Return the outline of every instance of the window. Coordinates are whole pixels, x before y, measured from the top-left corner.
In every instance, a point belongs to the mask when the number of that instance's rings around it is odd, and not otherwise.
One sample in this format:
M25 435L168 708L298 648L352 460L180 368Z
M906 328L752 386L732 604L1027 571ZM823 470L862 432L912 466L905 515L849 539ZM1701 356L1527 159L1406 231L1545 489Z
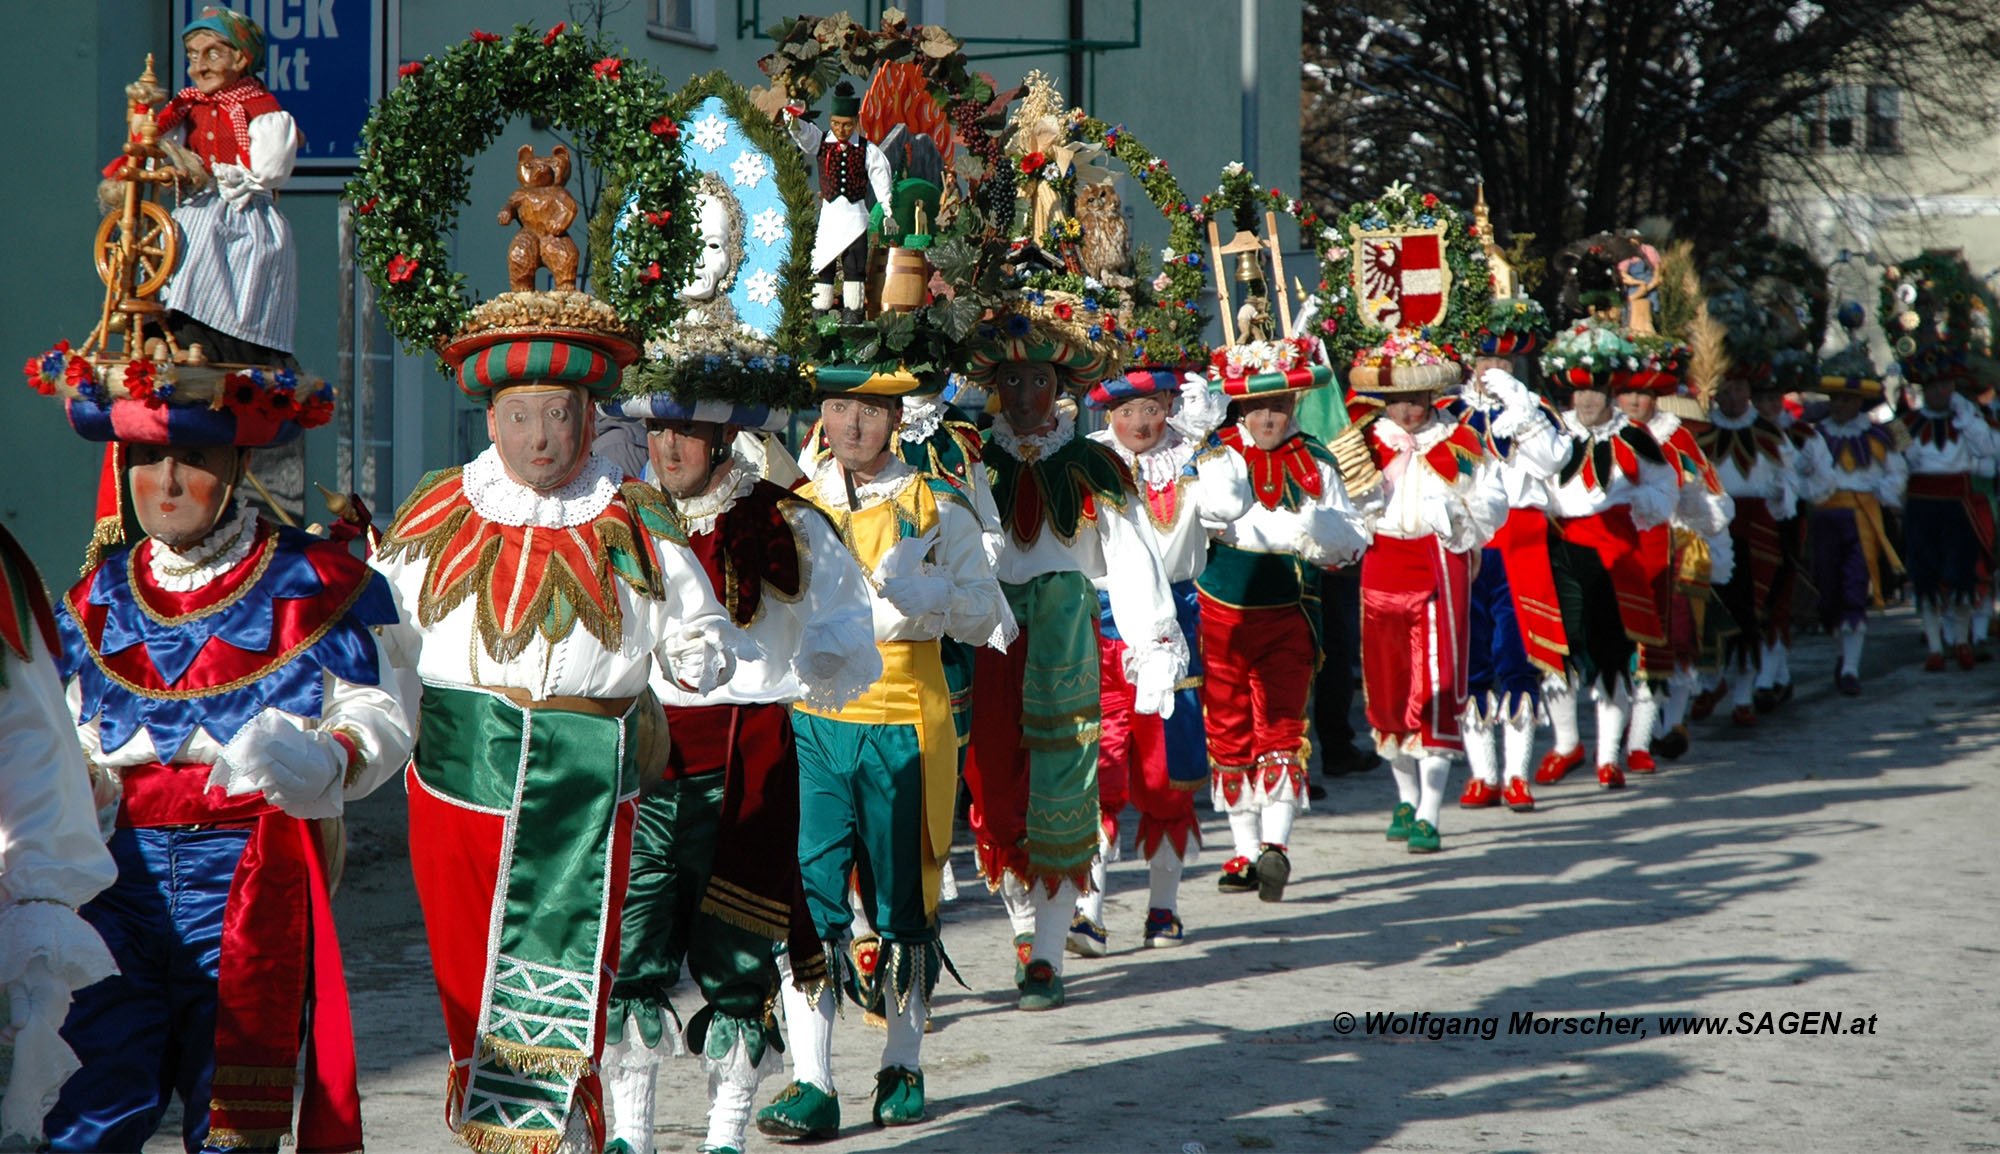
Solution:
M714 45L715 0L649 0L647 35L655 38L712 49Z
M1825 142L1827 147L1837 149L1853 148L1857 142L1857 121L1861 119L1864 91L1863 86L1847 84L1832 86L1826 97L1826 119Z
M1867 89L1866 128L1866 146L1869 151L1880 153L1899 153L1902 149L1900 123L1900 89L1891 85L1870 85Z

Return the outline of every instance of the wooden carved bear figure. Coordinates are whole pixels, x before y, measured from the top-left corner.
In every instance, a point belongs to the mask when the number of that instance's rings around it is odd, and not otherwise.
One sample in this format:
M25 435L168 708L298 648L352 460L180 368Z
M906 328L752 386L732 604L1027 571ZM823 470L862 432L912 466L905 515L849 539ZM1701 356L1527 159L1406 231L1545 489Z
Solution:
M519 220L520 230L507 252L511 290L518 292L534 292L537 269L545 267L550 271L555 291L576 291L579 256L577 247L567 234L578 213L577 203L565 187L571 170L570 154L566 147L558 144L547 157L537 157L532 146L523 144L516 155L519 187L498 213L498 223L504 226Z

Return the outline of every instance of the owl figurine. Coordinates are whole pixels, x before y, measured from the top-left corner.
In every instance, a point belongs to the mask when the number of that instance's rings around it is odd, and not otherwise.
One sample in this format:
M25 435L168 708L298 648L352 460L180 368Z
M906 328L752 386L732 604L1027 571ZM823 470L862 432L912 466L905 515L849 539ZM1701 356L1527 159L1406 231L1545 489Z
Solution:
M1081 261L1084 273L1108 284L1129 284L1132 267L1129 224L1124 214L1122 201L1114 185L1108 181L1083 185L1076 192L1075 217L1081 227Z

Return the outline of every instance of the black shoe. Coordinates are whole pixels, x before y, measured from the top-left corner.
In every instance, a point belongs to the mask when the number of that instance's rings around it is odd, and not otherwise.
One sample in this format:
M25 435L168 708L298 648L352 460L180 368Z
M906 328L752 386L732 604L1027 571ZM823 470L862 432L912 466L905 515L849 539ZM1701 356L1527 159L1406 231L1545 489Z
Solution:
M1754 690L1753 699L1753 709L1758 714L1768 714L1776 710L1782 702L1782 698L1776 686Z
M1281 902L1291 869L1287 853L1283 847L1265 844L1254 868L1259 898L1265 902Z
M1327 789L1319 783L1309 783L1307 789L1308 801L1323 801L1327 796Z
M1372 750L1348 744L1327 750L1322 757L1322 774L1327 777L1340 776L1364 772L1380 764L1381 758Z
M1677 726L1654 739L1650 744L1650 750L1658 757L1669 759L1676 759L1685 754L1689 746L1689 736L1685 726Z

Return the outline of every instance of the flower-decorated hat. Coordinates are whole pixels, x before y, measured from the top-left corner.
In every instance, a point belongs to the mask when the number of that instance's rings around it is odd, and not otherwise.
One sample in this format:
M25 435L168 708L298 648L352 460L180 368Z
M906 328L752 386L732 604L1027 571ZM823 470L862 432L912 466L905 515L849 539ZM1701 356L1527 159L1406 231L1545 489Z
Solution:
M1349 371L1349 385L1353 391L1381 398L1437 392L1459 383L1463 376L1463 365L1439 346L1414 334L1393 334L1378 345L1358 352Z
M1856 396L1871 404L1883 400L1884 388L1880 374L1866 350L1861 344L1855 343L1835 353L1821 359L1818 389L1830 397L1845 395Z
M1147 367L1129 369L1121 375L1110 377L1091 386L1082 402L1091 409L1104 410L1133 399L1152 396L1161 396L1172 400L1188 376L1188 370L1180 368Z
M966 377L974 384L989 385L998 366L1011 362L1039 362L1054 365L1059 379L1072 389L1084 390L1123 370L1127 350L1117 335L1117 319L1095 299L1060 290L1044 291L1022 288L1019 295L981 323L968 350Z
M1486 317L1480 328L1472 334L1479 354L1485 356L1504 357L1532 355L1544 346L1550 327L1547 315L1540 303L1531 296L1496 297L1489 303Z
M610 305L583 291L504 292L480 304L441 352L463 393L487 404L502 388L525 384L577 385L598 401L610 398L618 389L624 368L635 361L639 352L628 329Z
M1671 338L1655 334L1628 336L1636 352L1632 366L1611 371L1609 385L1613 392L1648 392L1664 398L1676 395L1686 379L1689 353L1688 347Z
M674 95L671 106L696 183L691 225L702 241L692 276L678 293L686 309L667 331L646 335L640 358L626 371L619 397L604 408L627 417L705 421L760 430L781 430L811 393L798 358L808 329L805 282L813 234L814 201L798 151L737 83L718 71L694 80ZM644 228L650 225L629 205L615 228Z
M1569 388L1610 391L1614 374L1636 372L1640 366L1640 352L1636 346L1608 324L1586 320L1576 324L1556 337L1542 357L1541 367L1552 379Z

